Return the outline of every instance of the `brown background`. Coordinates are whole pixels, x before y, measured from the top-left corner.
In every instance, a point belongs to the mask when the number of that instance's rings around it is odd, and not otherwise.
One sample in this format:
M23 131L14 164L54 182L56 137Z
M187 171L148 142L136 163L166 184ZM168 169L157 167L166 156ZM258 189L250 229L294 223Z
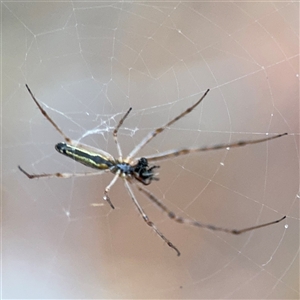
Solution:
M258 298L299 298L299 134L298 53L299 31L298 3L226 3L152 2L134 3L32 3L2 3L3 29L3 115L2 168L3 264L2 269L3 281L2 294L4 298ZM111 132L124 112L132 105L133 111L120 131L120 142L126 155L146 133L169 120L198 99L208 87L211 91L201 106L145 147L140 155L186 146L210 145L242 139L262 138L267 133L290 133L288 137L251 147L192 155L160 163L160 180L148 187L173 211L183 216L222 226L241 228L268 221L287 215L287 219L280 224L238 237L180 225L172 222L136 191L136 196L150 217L167 237L181 250L180 259L142 222L120 179L112 189L111 198L116 208L115 212L102 202L103 189L111 179L111 175L63 180L55 179L29 181L17 168L18 163L30 173L87 171L87 169L56 153L53 146L62 139L40 113L24 87L27 82L36 96L67 135L117 155Z

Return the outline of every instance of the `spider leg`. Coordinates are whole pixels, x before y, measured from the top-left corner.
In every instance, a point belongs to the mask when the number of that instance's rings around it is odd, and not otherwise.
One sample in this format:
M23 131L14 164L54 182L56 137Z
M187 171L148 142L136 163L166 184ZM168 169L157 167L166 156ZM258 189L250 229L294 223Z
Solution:
M134 157L138 151L139 151L157 135L163 131L168 127L189 113L198 105L199 105L204 98L205 98L209 91L209 89L207 89L205 93L203 95L197 102L187 109L182 113L161 127L158 128L151 132L134 148L130 153L126 159L126 161L130 161L132 157Z
M124 182L127 189L131 198L138 210L141 215L142 215L143 219L146 223L149 226L166 242L168 246L175 250L177 254L177 256L180 256L180 253L178 249L161 233L155 225L148 217L145 213L135 197L131 188L128 182L125 178Z
M61 178L80 177L87 176L93 176L103 174L103 172L107 171L109 170L93 172L74 173L61 173L43 174L31 174L27 173L23 168L22 170L21 166L18 166L19 170L26 175L29 179L40 178L52 178L56 177Z
M156 197L149 191L137 185L136 185L139 191L143 193L145 195L154 203L165 212L166 212L169 218L172 219L177 222L182 224L186 224L198 227L206 228L210 230L216 231L220 231L236 235L249 231L264 227L274 224L278 223L284 219L286 218L286 216L274 221L254 226L242 229L241 230L224 228L223 227L219 227L209 224L200 223L200 222L189 219L183 218L176 215L171 211Z
M287 135L287 133L277 135L266 138L254 140L244 140L227 144L223 144L215 145L210 147L192 148L185 148L177 150L171 150L156 154L144 157L149 161L147 162L159 161L167 159L173 157L189 154L189 153L205 151L216 150L220 149L229 148L241 147L246 145L255 144L267 141L281 137ZM137 161L140 158L136 158Z
M115 175L111 182L110 183L105 189L103 199L109 203L112 209L114 209L115 208L111 201L109 196L108 195L110 189L114 184L117 180L120 175L120 170L118 170Z
M132 107L129 108L129 109L119 122L115 129L114 128L113 134L114 140L116 144L118 152L119 158L121 161L122 159L122 153L120 145L118 142L117 135L119 129L122 125L124 121L127 117L132 109Z
M44 116L53 126L63 137L66 142L72 144L73 144L71 139L64 134L63 132L50 117L46 111L44 110L35 97L30 89L27 84L25 85L32 98L38 107L41 112Z

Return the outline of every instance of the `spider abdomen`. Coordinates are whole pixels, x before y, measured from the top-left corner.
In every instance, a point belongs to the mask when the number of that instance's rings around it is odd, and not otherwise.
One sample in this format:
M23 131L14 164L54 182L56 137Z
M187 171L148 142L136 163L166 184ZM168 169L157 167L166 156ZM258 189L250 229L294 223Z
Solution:
M81 148L76 147L63 142L62 142L55 145L55 149L60 153L91 168L103 170L111 168L114 164L112 161L108 160L105 156L98 153L93 153L95 152L85 150Z

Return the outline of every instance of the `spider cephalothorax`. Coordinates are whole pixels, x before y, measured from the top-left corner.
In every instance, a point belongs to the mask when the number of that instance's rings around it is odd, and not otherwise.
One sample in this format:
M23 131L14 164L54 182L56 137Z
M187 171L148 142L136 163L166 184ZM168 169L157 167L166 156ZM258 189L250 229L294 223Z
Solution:
M154 176L158 175L159 174L153 172L154 168L159 168L159 166L149 166L148 161L146 158L142 157L135 163L137 164L130 164L126 162L122 161L121 162L117 162L109 167L110 171L115 174L117 174L118 173L120 177L126 178L130 180L135 179L145 185L149 185L150 184L152 180L159 180L159 178Z
M158 175L158 174L153 172L154 168L155 169L160 167L155 165L149 167L148 162L149 161L145 158L143 157L139 159L136 165L132 166L133 174L134 178L136 179L145 185L149 185L150 184L152 180L159 180L159 178L154 176Z

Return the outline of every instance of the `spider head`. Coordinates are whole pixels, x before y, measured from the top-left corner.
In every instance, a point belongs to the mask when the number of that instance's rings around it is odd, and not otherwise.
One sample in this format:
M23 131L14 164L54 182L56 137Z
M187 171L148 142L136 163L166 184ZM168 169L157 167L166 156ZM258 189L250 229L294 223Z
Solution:
M148 160L145 158L143 157L138 160L137 164L133 166L133 175L135 178L136 179L145 185L149 185L150 184L152 180L159 180L159 178L154 176L158 174L153 172L153 171L155 168L159 168L159 166L149 166L148 164Z

